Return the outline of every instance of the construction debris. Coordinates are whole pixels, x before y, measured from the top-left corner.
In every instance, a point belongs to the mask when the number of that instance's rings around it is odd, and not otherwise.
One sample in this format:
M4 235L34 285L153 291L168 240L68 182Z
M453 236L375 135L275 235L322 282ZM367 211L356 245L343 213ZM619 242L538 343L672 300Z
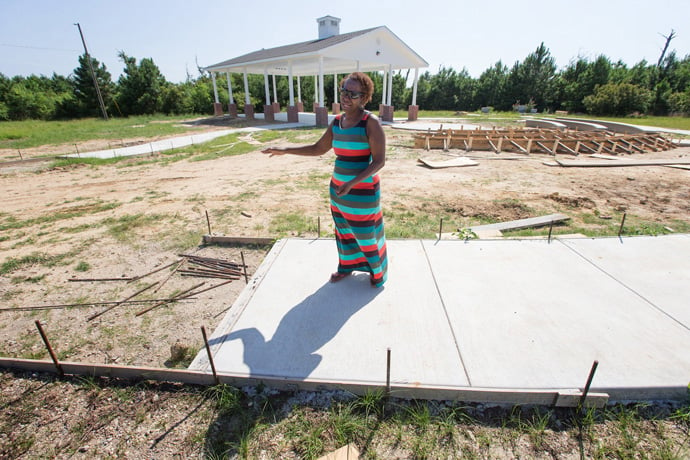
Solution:
M479 164L479 163L466 157L459 157L444 161L436 161L420 158L419 157L418 162L423 164L428 167L434 169L453 167L475 166Z
M559 223L570 219L569 217L563 214L557 213L536 217L523 219L471 227L468 229L479 235L486 232L492 232L510 230L515 230L527 228L534 228Z
M453 130L442 128L436 131L429 130L425 133L414 134L414 147L427 150L440 149L447 151L452 148L468 151L478 150L491 151L496 153L513 152L525 154L542 153L553 155L560 153L573 155L602 153L617 154L643 153L669 150L677 146L659 133L643 133L625 134L608 131L584 131L564 129L550 129L534 128Z
M638 160L629 160L623 159L612 161L608 160L596 161L573 161L569 160L555 159L555 163L563 167L612 167L635 166L667 166L690 165L690 159L683 160L679 159L660 159Z

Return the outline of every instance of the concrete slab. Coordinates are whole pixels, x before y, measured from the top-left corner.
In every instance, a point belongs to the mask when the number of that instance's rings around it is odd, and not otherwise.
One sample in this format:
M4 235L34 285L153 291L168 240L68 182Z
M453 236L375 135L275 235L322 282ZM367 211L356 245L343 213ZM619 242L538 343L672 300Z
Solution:
M594 359L600 363L590 391L608 393L614 400L684 398L690 374L690 334L688 304L690 297L690 263L682 257L690 253L690 235L677 235L660 237L539 240L487 240L451 241L389 240L389 282L381 289L370 288L366 274L356 274L336 284L326 281L337 260L334 240L279 240L253 278L210 339L216 368L221 375L242 379L281 381L335 387L361 384L383 386L386 382L386 351L391 350L390 384L404 387L407 396L446 399L454 391L466 400L523 402L538 393L549 402L549 390L574 395L583 387ZM190 368L209 372L206 354L201 352Z

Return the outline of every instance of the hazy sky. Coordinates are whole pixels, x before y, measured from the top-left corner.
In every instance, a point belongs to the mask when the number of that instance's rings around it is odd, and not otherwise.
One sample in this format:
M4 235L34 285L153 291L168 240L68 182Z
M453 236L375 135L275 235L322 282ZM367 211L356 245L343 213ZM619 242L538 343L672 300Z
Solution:
M195 1L167 0L0 0L0 73L9 76L33 74L51 76L53 72L67 77L78 65L78 58L83 49L76 23L80 23L91 55L107 66L115 81L124 67L117 55L120 50L137 59L152 58L169 81L182 82L188 74L197 78L197 63L203 67L256 50L315 39L318 33L316 18L327 15L341 18L340 33L385 25L429 63L429 72L436 73L441 65L459 70L465 68L474 78L500 60L509 67L522 60L544 42L560 69L579 56L591 59L602 54L614 61L620 60L631 66L644 59L655 64L672 29L677 33L670 47L681 58L690 54L690 0L580 0L576 1L512 0L477 1L427 0L338 1L308 0Z

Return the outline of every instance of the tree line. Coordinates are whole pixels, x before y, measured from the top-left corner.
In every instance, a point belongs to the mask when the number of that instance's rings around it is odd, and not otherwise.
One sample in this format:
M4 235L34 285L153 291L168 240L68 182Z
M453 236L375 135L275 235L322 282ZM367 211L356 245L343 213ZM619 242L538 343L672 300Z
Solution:
M656 64L642 60L630 68L621 61L613 62L603 54L591 60L580 56L559 71L547 47L542 43L522 61L516 61L511 68L499 61L475 79L464 69L457 71L449 67L440 67L437 73L424 72L419 76L416 102L422 110L475 111L482 108L503 111L516 110L538 112L567 111L573 113L625 116L636 113L659 115L690 115L690 55L678 59L675 51L666 54L666 47ZM108 114L115 116L151 114L211 114L214 95L211 77L200 69L197 77L188 75L186 81L177 84L167 81L151 57L138 60L120 51L119 57L124 66L121 76L115 82L104 64L85 54L78 58L79 64L70 76L22 76L8 77L0 73L0 120L42 119L46 120L100 117L101 113L89 64L90 59ZM405 109L413 102L410 71L393 74L392 104L399 109ZM250 101L258 112L263 111L264 75L248 75ZM300 82L302 99L308 111L315 99L313 77L303 77ZM241 110L245 100L242 74L231 74L234 99ZM376 111L382 98L383 76L379 73L370 73L376 89L368 108ZM288 105L288 77L276 77L278 100L282 107ZM218 74L217 83L220 100L225 106L228 102L226 74ZM326 107L334 101L334 75L325 75Z

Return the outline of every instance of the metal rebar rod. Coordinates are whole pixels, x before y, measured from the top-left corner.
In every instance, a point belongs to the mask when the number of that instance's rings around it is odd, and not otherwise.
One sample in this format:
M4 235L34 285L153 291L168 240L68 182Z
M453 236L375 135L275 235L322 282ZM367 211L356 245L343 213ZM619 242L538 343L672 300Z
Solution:
M619 229L618 236L620 237L623 231L624 227L624 225L626 217L626 213L624 213L622 219Z
M100 301L83 303L63 304L55 304L38 306L24 307L20 307L0 308L0 312L34 311L43 310L67 308L76 308L97 306L101 305L124 304L135 304L159 302L169 300L158 298L156 299L128 300L129 301Z
M183 264L184 263L184 259L180 259L177 265L176 266L166 277L152 293L156 293L180 268Z
M212 234L210 220L209 215L207 210L205 211L208 228L208 234L210 235Z
M201 329L209 361L216 384L220 384L219 378L218 378L213 358L208 341L206 331L204 326L201 326Z
M242 265L244 268L244 273L245 283L248 284L248 280L247 267L245 263L245 260L243 252L241 251L240 253L242 261Z
M438 241L439 240L440 240L442 236L443 222L443 218L440 218L439 231Z
M184 295L206 283L203 282L196 285L191 288L184 291L164 301L158 303L146 309L140 311L135 314L135 316L139 316L160 306L169 303L182 299Z
M182 262L182 260L172 261L171 263L142 275L137 276L128 281L128 282L132 282L151 275L161 271L174 265L178 263Z
M391 349L387 347L387 356L386 377L386 397L389 397L391 392L390 376L391 360Z
M552 233L554 223L552 220L550 223L548 237L548 243L552 242L551 241Z
M68 281L71 282L98 282L119 281L131 281L135 279L132 277L122 277L120 278L69 278Z
M94 314L87 318L87 321L90 321L98 317L120 305L124 302L129 300L137 296L147 290L159 283L157 281L141 289L135 293L118 303L111 305L105 309L100 312Z
M583 392L578 405L578 412L583 407L593 379L598 366L598 362L596 359L593 363Z
M39 320L36 320L35 323L37 327L43 341L57 370L58 373L61 377L64 376L64 372L52 347L43 329Z

